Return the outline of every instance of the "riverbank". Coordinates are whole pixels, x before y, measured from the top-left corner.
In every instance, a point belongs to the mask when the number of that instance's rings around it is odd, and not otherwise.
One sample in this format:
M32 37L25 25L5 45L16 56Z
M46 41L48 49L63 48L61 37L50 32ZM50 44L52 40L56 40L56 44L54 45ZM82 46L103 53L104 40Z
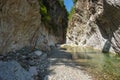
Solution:
M63 50L57 48L53 50L52 49L52 53L50 57L49 58L50 64L48 70L49 71L47 77L46 75L45 80L92 80L92 77L89 75L83 70L81 69L83 68L72 60L72 55L70 53L66 52Z
M87 74L84 70L81 69L83 68L72 60L72 55L70 53L66 52L59 47L55 48L56 47L52 48L48 56L48 54L37 49L33 50L32 50L29 48L24 48L20 50L3 55L0 55L0 79L3 80L21 80L92 80L92 77Z
M120 78L120 57L117 55L113 53L102 53L101 51L93 49L94 48L86 47L73 46L69 45L62 45L61 47L64 49L66 49L66 52L72 53L71 54L74 61L75 62L77 62L81 67L82 65L83 70L85 70L88 74L92 76L94 80L119 80Z
M32 50L29 48L24 48L20 50L13 52L7 53L9 54L0 55L0 80L23 80L119 80L120 78L120 57L118 56L113 55L109 54L104 54L100 52L94 52L94 50L88 49L89 50L82 49L82 52L81 49L78 47L70 47L70 46L65 48L58 45L56 46L58 47L52 47L50 52L48 53L37 49L33 50ZM28 75L27 76L27 77L24 76ZM7 74L7 78L6 76Z

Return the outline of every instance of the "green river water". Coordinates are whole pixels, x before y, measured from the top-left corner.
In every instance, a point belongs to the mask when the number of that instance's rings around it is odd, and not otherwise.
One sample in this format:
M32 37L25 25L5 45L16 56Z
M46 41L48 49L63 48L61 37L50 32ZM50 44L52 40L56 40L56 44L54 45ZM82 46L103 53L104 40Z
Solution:
M94 80L120 80L120 57L115 55L116 54L108 53L101 53L101 52L97 50L93 50L92 48L85 48L65 46L64 48L68 49L66 51L72 54L72 56L75 61L76 62L86 71L92 76L94 77Z

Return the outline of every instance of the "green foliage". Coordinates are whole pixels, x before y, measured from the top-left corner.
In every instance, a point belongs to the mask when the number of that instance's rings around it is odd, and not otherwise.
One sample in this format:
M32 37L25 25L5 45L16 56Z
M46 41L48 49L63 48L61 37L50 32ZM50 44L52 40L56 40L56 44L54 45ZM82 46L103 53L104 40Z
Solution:
M42 0L38 0L40 5L40 8L41 20L45 25L45 26L49 31L49 32L53 31L56 35L57 33L57 25L54 23L52 23L51 18L51 16L50 16L46 6L44 5L46 4L43 4ZM62 2L61 3L62 5Z
M42 17L41 18L42 21L45 22L50 22L50 18L51 19L49 15L48 11L46 7L42 2L43 1L39 0L40 6L40 13Z
M73 6L71 10L68 14L69 14L68 19L70 20L71 19L73 14L75 13L75 7Z
M78 0L73 0L74 5L77 1Z
M71 10L68 14L68 18L69 20L73 17L72 16L75 12L75 7L74 5ZM75 3L78 1L76 0L72 0L74 4L75 5Z
M64 0L59 0L60 5L63 7L64 5Z

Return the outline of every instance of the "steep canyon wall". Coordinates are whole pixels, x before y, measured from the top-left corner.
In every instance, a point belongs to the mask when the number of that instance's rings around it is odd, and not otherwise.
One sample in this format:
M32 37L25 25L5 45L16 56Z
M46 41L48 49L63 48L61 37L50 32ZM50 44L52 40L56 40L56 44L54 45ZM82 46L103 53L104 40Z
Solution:
M73 14L71 19L69 20L67 32L67 44L73 44L81 46L88 46L92 47L96 49L98 49L104 52L109 52L109 51L118 53L119 55L120 53L120 1L118 0L77 0L76 4L75 5L75 10L74 14Z
M60 5L59 0L49 1L51 0L0 0L0 54L5 53L10 51L14 51L22 48L25 47L37 48L43 50L49 50L49 46L62 41L64 42L65 36L63 35L65 31L65 27L67 26L67 13L64 7ZM47 16L43 14L46 13L48 17L49 18L43 18ZM65 24L60 24L63 23ZM54 19L55 17L55 21Z

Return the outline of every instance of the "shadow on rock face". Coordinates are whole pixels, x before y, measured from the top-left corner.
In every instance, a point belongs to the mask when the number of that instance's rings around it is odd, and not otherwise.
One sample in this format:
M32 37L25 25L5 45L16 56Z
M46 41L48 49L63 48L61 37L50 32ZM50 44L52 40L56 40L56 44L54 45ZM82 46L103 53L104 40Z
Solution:
M103 48L102 52L105 53L109 53L110 47L111 47L111 43L108 41L107 40Z
M4 80L1 78L0 76L0 80Z

